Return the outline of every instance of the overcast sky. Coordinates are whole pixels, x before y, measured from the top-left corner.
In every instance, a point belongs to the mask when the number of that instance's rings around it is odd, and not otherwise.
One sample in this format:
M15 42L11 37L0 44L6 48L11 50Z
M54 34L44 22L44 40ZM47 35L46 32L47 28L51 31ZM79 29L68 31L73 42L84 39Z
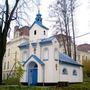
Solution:
M76 36L82 35L87 33L90 32L90 4L88 4L89 0L77 0L79 1L79 5L81 5L77 8L76 12L75 25L76 32ZM46 25L49 29L50 27L50 22L46 21L50 18L48 18L49 11L48 13L49 9L48 11L49 4L54 0L40 0L41 4L40 9L42 16L42 17L44 21L44 25ZM76 38L77 45L78 44L85 43L89 43L90 45L90 34L88 34L82 37ZM32 9L32 14L33 12L32 16L34 18L30 21L33 21L31 22L32 24L36 16L37 12L37 7L34 8L36 9ZM1 2L4 0L0 0L0 5L1 3ZM11 1L13 4L12 0ZM35 0L37 1L39 0Z
M89 0L78 0L79 2L79 7L77 7L76 11L75 24L76 28L75 26L76 32L76 36L78 36L88 33L90 33L90 4L88 4ZM49 18L47 18L48 16L48 9L47 8L49 4L50 4L52 0L41 0L41 12L43 16L43 17L45 20ZM80 37L76 38L76 42L77 44L88 43L90 44L90 34L87 34L87 35ZM48 25L48 23L46 22L47 27Z

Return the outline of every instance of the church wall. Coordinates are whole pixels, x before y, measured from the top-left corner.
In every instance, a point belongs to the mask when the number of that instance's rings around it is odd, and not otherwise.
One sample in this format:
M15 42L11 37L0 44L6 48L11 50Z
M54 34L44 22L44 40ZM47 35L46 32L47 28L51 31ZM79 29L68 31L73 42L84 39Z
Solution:
M30 32L29 40L30 38L30 42L32 41L36 42L35 41L42 39L47 38L48 32L47 34L47 30L45 30L45 29L40 27L40 26L36 24L31 28L29 34ZM36 30L36 35L34 35L34 31ZM46 35L44 35L44 31L46 31Z
M60 82L66 82L64 81L71 83L80 82L84 81L83 80L82 67L79 67L71 65L64 64L60 64L60 77L59 75L60 79ZM66 68L67 70L67 74L63 74L63 69ZM76 70L77 71L77 75L73 75L73 70Z

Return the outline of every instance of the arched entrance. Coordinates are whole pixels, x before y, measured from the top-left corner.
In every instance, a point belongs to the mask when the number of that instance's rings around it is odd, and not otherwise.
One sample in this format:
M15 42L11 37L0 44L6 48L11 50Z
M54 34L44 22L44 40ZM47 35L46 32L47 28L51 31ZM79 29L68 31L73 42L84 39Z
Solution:
M38 67L36 63L35 62L31 62L28 67L28 84L31 85L37 85L37 81L38 73Z

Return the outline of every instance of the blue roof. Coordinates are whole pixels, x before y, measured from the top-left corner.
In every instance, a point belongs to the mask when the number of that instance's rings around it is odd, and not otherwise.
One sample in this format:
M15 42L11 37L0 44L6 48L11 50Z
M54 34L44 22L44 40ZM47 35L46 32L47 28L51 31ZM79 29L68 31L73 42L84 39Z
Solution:
M42 24L40 24L36 22L35 22L31 25L30 30L32 28L34 24L36 24L43 28L47 30L48 30L50 29L46 27Z
M24 47L28 47L29 46L29 42L25 42L21 43L18 47L20 48Z
M79 66L83 66L81 65L74 60L70 57L67 55L63 53L60 53L59 57L59 61L63 63L74 65Z
M40 44L42 45L47 44L51 44L53 39L56 37L52 36L51 37L43 39L41 39Z
M23 66L24 65L33 57L36 61L42 65L46 65L40 60L42 59L39 59L36 55L32 55L24 62Z
M30 30L34 24L36 24L45 29L48 30L48 28L43 25L42 22L42 18L40 12L41 11L39 11L36 16L34 23L31 25Z

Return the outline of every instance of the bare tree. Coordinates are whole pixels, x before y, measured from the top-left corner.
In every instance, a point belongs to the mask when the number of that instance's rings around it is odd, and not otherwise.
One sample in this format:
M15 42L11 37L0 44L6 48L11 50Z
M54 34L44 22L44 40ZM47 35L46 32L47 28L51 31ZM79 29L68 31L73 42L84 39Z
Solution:
M64 49L66 53L70 56L72 56L71 49L72 39L71 41L70 35L71 37L71 32L74 32L72 33L73 35L73 40L74 46L73 44L74 48L74 58L76 61L76 57L75 59L76 55L75 40L75 36L74 23L73 14L75 7L75 1L77 0L73 1L75 0L56 0L54 4L50 5L50 15L51 17L55 17L56 18L56 22L54 26L54 27L56 30L57 31L60 33L65 35L66 37L65 41L63 38Z
M3 4L1 8L0 6L0 84L2 84L2 70L3 58L6 50L6 46L7 40L8 32L10 32L10 26L12 21L15 20L17 21L18 25L23 25L21 23L22 21L20 20L25 20L23 21L27 22L26 19L22 18L27 16L28 17L29 17L27 13L26 6L29 10L30 9L30 5L27 4L30 2L31 5L31 2L29 1L33 1L31 0L25 0L27 1L23 0L13 0L13 5L10 4L10 0L3 0L4 3ZM25 14L23 15L20 14ZM24 9L21 9L22 8Z

